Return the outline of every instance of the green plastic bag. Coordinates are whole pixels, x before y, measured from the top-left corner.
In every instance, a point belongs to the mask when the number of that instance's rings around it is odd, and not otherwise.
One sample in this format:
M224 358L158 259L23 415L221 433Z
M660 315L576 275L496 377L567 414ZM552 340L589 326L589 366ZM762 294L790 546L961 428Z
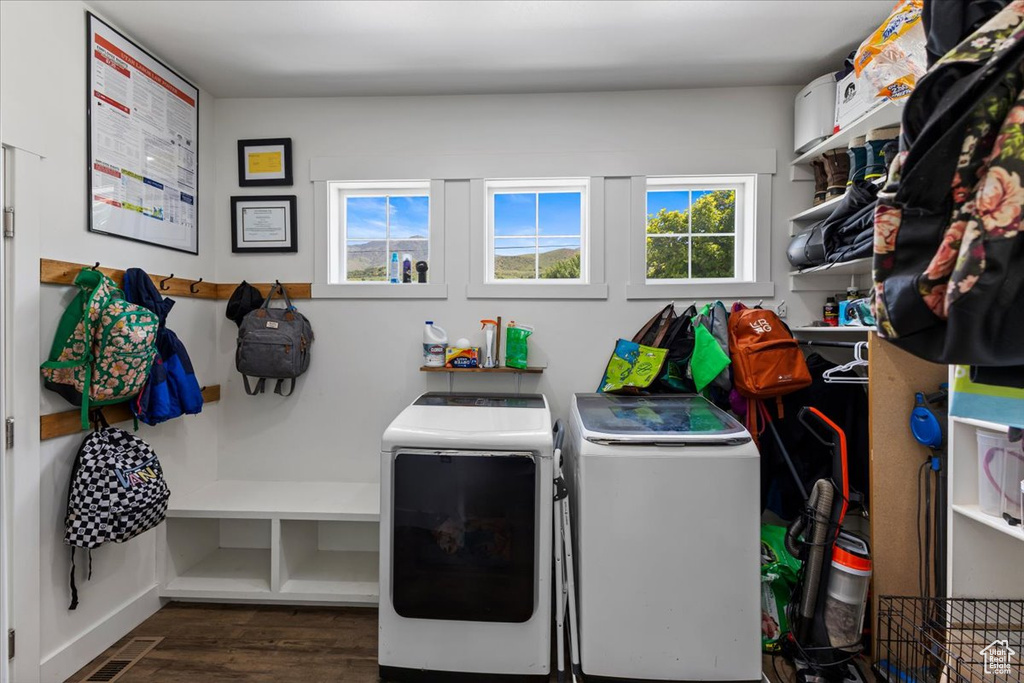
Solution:
M506 340L506 355L505 366L518 369L526 369L528 357L528 338L533 334L533 328L526 326L516 326L514 322L507 327Z
M761 557L762 647L765 652L777 652L783 638L790 630L787 611L802 563L788 552L785 546L785 527L763 524L761 528Z
M619 339L606 367L605 374L598 391L609 392L644 389L650 386L658 376L665 361L667 349L656 348L643 345L627 340Z

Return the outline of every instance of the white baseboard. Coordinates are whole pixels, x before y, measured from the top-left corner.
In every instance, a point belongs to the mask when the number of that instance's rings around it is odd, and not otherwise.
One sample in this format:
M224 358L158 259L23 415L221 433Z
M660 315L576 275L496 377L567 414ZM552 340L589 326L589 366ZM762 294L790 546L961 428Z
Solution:
M163 603L159 596L159 587L156 584L123 604L108 617L87 630L80 636L44 659L40 666L40 680L44 683L60 683L64 681L160 609Z

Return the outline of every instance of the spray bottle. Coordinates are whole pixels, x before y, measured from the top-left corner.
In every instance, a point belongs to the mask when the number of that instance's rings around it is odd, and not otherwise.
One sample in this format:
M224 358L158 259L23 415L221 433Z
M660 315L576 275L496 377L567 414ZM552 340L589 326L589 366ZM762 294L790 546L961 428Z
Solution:
M480 321L482 324L482 328L485 332L485 341L483 367L487 368L491 368L495 367L497 363L496 354L497 328L498 324L496 320L485 319Z

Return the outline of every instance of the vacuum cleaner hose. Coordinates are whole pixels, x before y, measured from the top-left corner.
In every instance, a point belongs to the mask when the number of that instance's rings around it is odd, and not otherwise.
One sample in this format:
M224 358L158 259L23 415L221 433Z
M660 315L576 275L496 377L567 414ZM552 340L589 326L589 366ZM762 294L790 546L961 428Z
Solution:
M808 499L808 507L813 515L810 532L810 547L805 565L805 571L799 612L802 619L802 630L809 627L814 615L822 568L826 549L825 545L828 534L830 517L834 495L832 483L826 479L821 479L816 482ZM801 633L802 638L806 638L806 633Z

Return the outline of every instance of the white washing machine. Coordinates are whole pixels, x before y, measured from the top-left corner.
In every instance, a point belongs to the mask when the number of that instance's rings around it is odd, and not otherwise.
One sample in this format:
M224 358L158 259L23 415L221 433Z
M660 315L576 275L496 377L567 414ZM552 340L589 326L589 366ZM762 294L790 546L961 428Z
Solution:
M510 395L426 393L399 414L384 433L382 445L380 547L379 664L382 681L495 682L547 681L550 672L553 478L551 414L543 395Z
M730 416L696 395L635 397L577 393L573 398L567 436L563 450L571 503L575 555L580 664L587 681L761 681L761 653L759 570L759 453L745 428Z

